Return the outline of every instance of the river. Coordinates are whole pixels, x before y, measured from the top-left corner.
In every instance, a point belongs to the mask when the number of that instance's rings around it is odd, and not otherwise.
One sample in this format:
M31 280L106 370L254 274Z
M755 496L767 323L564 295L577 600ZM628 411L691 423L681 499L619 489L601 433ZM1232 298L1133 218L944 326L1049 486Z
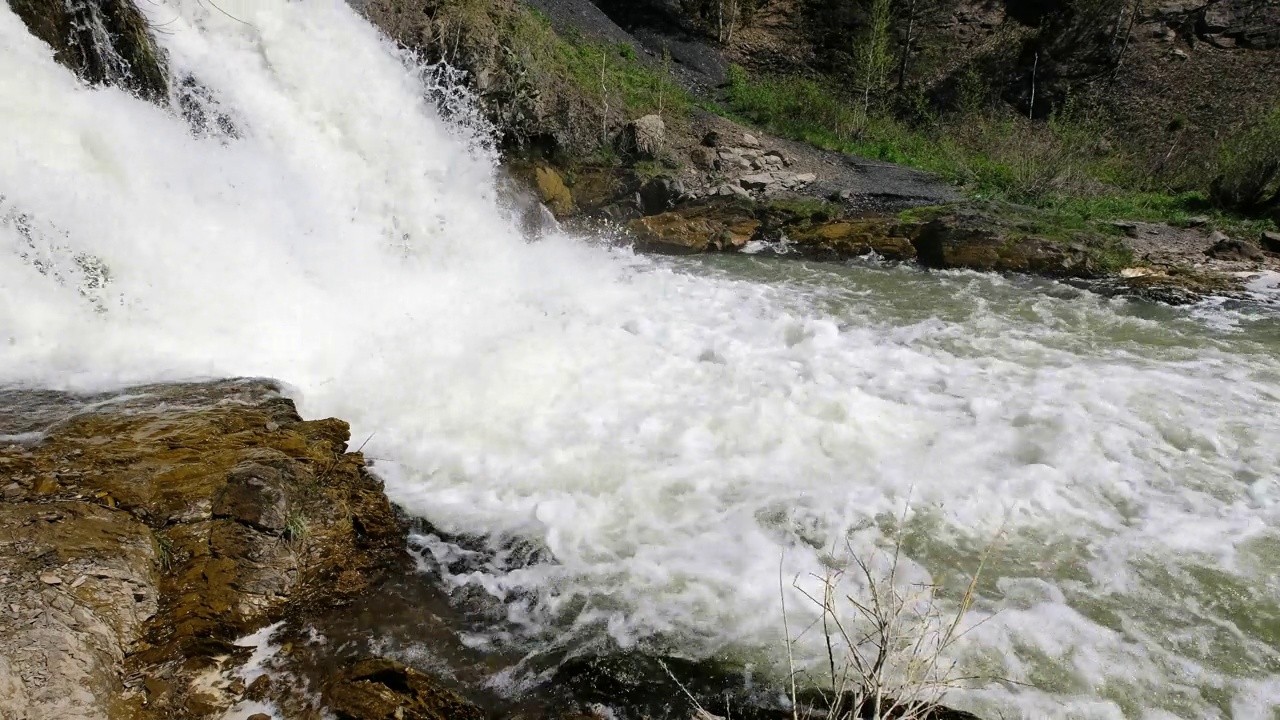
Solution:
M423 72L341 2L163 0L146 9L175 76L191 76L207 89L206 111L225 115L224 131L194 133L180 115L110 89L85 89L5 6L0 16L0 383L90 390L132 382L237 375L269 375L289 383L304 415L346 418L396 501L445 532L487 539L485 562L456 562L473 550L422 536L416 541L445 586L482 593L505 614L504 633L473 641L529 648L608 642L722 657L777 675L787 663L786 633L798 635L793 658L806 668L826 661L803 590L848 550L867 558L902 542L901 583L935 583L944 613L985 558L963 639L947 650L965 672L1002 680L949 693L947 701L991 717L1275 719L1280 701L1280 320L1273 310L1210 303L1182 309L1112 300L1050 282L867 264L838 266L736 257L654 258L560 233L529 243L503 208L482 128L443 122L423 91Z

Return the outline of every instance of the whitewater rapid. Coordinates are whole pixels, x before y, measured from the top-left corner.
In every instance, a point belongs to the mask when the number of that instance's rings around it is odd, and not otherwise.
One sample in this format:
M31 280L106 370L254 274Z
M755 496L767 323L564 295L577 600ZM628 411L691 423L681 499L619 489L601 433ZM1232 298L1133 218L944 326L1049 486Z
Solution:
M806 603L789 578L822 572L825 547L873 548L906 513L908 578L956 587L998 537L964 641L954 652L965 667L1017 681L951 695L948 701L1005 717L1275 719L1280 700L1280 334L1274 314L1141 308L1042 283L898 268L779 265L744 259L655 260L559 234L528 243L495 192L495 159L478 128L441 121L423 89L424 72L339 1L229 0L143 3L175 77L195 77L235 132L196 132L177 114L111 89L87 89L0 3L0 383L94 390L133 382L238 375L267 375L288 382L305 415L347 418L398 502L445 532L486 537L495 550L526 542L555 562L445 567L444 583L481 589L504 607L513 641L534 648L575 643L653 644L775 669L785 660L778 576L799 619ZM812 632L796 648L802 664L822 656ZM443 558L460 550L421 539Z

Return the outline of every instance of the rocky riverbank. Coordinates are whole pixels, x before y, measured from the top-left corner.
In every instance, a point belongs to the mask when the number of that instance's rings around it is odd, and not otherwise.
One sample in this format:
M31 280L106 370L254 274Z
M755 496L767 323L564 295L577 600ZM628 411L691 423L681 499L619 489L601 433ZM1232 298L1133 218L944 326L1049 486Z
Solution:
M957 188L932 175L900 165L853 156L774 136L707 109L715 107L735 50L670 20L687 12L669 4L629 14L616 4L574 0L546 0L494 3L483 11L462 0L423 0L408 5L387 0L361 0L355 5L397 42L428 60L444 60L467 70L474 89L504 141L507 169L564 224L594 232L603 224L614 239L656 252L737 252L844 262L870 255L884 260L914 262L925 268L1025 273L1082 282L1101 293L1182 305L1211 296L1272 300L1280 273L1280 236L1227 237L1205 218L1182 225L1087 220L1042 209L966 199ZM767 22L747 35L783 31ZM798 13L774 8L780 20Z

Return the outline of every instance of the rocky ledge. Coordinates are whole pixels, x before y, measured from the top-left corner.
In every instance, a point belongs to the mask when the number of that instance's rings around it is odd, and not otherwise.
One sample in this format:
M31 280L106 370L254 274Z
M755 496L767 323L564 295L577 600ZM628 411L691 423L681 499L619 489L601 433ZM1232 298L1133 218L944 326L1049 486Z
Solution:
M661 139L661 120L652 122L638 121L619 137L628 162L603 165L515 159L507 167L558 220L583 229L600 222L624 230L623 239L646 251L672 253L724 252L843 262L869 256L893 262L913 262L925 268L1028 274L1083 283L1103 294L1185 305L1210 296L1280 302L1280 235L1264 232L1257 244L1213 229L1207 218L1192 219L1186 227L1140 222L1086 221L1047 210L1002 202L964 200L936 178L909 168L839 155L766 135L757 136L722 118L703 118L704 133L699 143L683 137Z
M211 383L145 386L118 393L85 396L50 391L0 390L0 476L4 476L0 525L0 716L13 719L217 717L252 694L267 700L267 688L238 682L234 669L246 660L248 650L235 641L267 624L319 608L349 603L403 562L404 529L359 453L347 453L348 425L340 420L303 421L273 383L255 379Z

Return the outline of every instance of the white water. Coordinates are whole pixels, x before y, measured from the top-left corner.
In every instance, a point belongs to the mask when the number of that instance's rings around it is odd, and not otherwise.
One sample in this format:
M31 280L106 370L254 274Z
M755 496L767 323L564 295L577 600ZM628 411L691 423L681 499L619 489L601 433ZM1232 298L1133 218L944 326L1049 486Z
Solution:
M419 76L340 1L221 0L231 19L199 0L165 0L147 8L176 72L195 74L234 122L241 137L194 136L181 118L119 92L81 87L0 3L0 383L89 389L145 380L264 374L291 382L305 415L345 417L387 474L391 496L447 531L530 540L558 562L449 577L489 589L533 642L583 640L606 633L625 644L663 639L691 652L716 652L775 666L784 659L778 595L779 558L788 577L820 570L819 551L849 534L865 550L910 500L910 573L954 586L1003 527L1009 535L985 576L975 620L999 610L955 651L969 666L1029 684L954 695L953 702L1013 717L1274 717L1280 702L1280 335L1273 317L1210 311L1205 318L1159 310L1156 317L1081 294L962 274L932 277L904 270L783 267L751 262L655 261L557 236L528 245L500 211L492 185L493 158L441 123L424 99ZM818 656L813 633L801 640L801 660Z

